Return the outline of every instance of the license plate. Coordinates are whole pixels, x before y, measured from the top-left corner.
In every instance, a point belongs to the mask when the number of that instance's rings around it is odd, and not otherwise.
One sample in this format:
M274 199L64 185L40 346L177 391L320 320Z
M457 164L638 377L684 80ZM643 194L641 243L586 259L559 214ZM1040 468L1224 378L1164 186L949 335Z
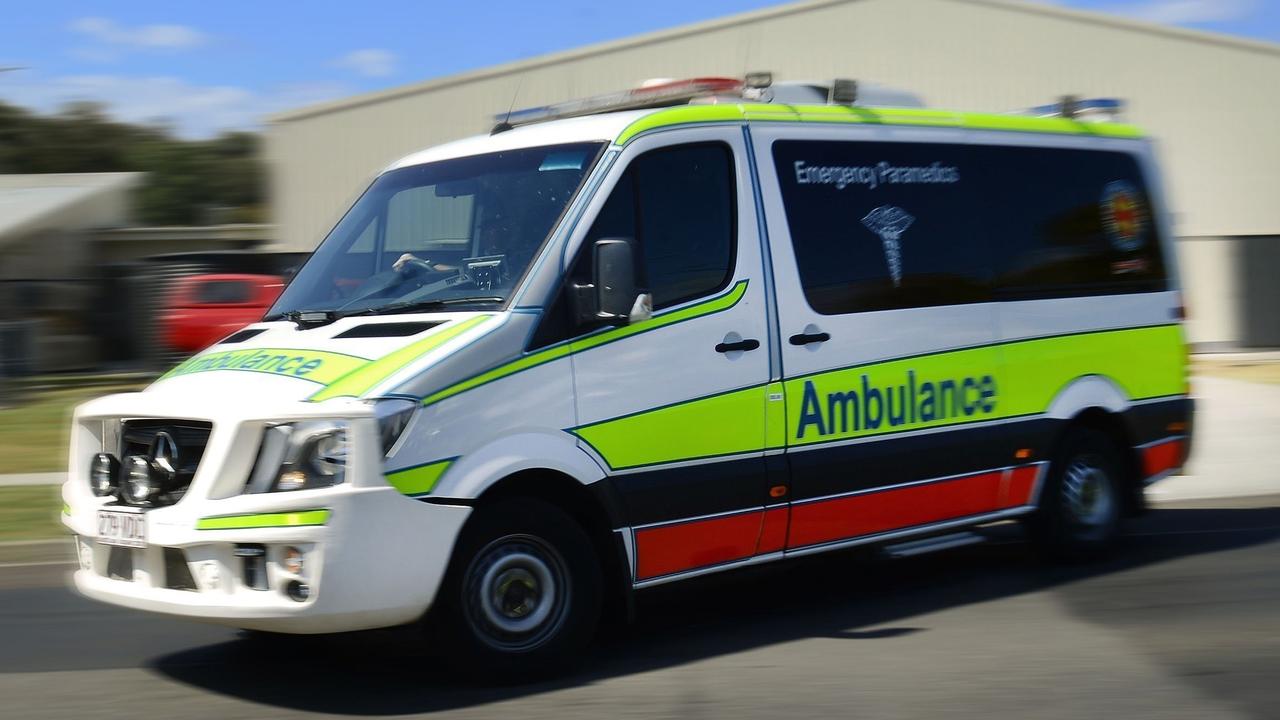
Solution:
M146 514L124 512L98 511L98 541L103 544L139 548L146 546Z

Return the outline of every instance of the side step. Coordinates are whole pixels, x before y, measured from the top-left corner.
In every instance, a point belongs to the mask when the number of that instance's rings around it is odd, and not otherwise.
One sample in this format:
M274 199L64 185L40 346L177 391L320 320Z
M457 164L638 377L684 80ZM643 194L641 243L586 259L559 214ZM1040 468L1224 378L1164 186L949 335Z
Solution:
M954 533L887 545L882 548L883 552L890 558L902 558L979 543L987 541L985 537L973 532L958 532Z

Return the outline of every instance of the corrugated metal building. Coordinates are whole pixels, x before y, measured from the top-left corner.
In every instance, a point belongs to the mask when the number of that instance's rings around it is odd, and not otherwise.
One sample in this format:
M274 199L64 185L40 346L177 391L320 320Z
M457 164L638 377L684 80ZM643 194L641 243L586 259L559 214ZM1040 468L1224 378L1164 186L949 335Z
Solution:
M1273 198L1280 187L1280 135L1270 126L1280 110L1280 46L1011 0L811 0L499 66L289 112L271 119L267 147L274 173L275 219L287 250L313 248L349 202L383 165L416 149L490 129L493 115L506 109L518 91L517 106L528 106L631 87L645 78L743 74L747 70L770 70L777 80L819 80L848 77L914 90L931 106L958 110L999 111L1044 104L1064 94L1124 97L1129 103L1127 118L1158 138L1172 201L1191 314L1190 333L1199 350L1280 345L1280 203Z

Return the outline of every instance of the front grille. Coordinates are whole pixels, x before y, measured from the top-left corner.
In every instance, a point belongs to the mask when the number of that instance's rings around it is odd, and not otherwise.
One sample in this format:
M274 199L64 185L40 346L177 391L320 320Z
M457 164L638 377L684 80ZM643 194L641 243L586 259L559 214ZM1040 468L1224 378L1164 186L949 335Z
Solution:
M173 439L178 451L175 466L176 472L172 480L166 483L162 491L145 505L149 507L167 506L177 503L185 494L204 453L212 427L210 422L186 420L130 420L123 423L120 456L123 462L130 456L137 455L150 458L157 436L162 432L166 433ZM122 504L129 504L122 492L119 499Z

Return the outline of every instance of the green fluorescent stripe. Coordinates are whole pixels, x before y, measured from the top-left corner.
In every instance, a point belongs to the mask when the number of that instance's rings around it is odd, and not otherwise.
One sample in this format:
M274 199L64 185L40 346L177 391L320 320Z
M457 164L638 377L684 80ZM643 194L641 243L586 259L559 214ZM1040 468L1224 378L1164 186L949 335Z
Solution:
M459 322L448 323L435 328L425 338L353 370L310 397L310 401L317 402L341 396L359 397L407 365L460 335L488 321L492 315L481 315Z
M196 523L196 530L221 530L296 527L326 525L331 515L331 511L327 509L277 513L232 515L201 518Z
M1073 379L1086 375L1100 375L1115 382L1130 399L1143 399L1188 393L1185 365L1185 345L1181 325L1166 325L1154 327L1042 339L1030 342L1010 344L1002 349L1005 378L1006 413L1044 412L1059 390Z
M871 364L793 378L786 381L788 442L795 446L967 423L1038 415L1044 413L1061 390L1081 376L1098 375L1114 382L1132 400L1186 394L1182 332L1176 324L1016 341ZM990 411L952 412L928 422L908 418L891 425L886 408L880 407L881 421L871 428L864 416L854 423L819 434L813 424L806 425L804 437L799 437L806 387L811 382L817 402L806 409L819 411L826 421L833 415L831 394L856 392L859 400L840 412L853 412L852 405L858 405L865 416L867 388L880 390L880 406L890 401L885 397L892 391L894 407L901 407L912 377L917 388L928 382L936 386L943 381L959 382L965 378L979 379L989 374L994 380L994 403Z
M745 294L749 281L743 280L734 285L728 292L698 303L658 314L647 321L604 331L575 340L545 348L445 388L424 398L423 405L429 405L474 388L536 366L621 339L667 326L690 319L720 312L734 307Z
M387 481L397 490L403 494L411 496L428 494L433 490L455 459L452 458L420 466L386 474Z
M700 105L680 106L652 113L638 119L626 127L614 142L621 146L641 133L669 126L696 123L723 122L742 122L745 118L742 106L729 104Z
M593 447L613 470L691 459L760 451L765 443L766 386L756 386L576 428L573 432Z
M691 105L657 111L635 121L621 132L615 142L621 146L643 132L673 126L698 123L733 122L772 122L851 123L889 125L952 127L969 129L1136 138L1144 134L1132 125L1113 123L1088 123L1062 118L1040 118L1027 116L968 113L923 109L877 109L853 106L823 105L740 104L736 105Z
M185 361L162 376L161 380L193 373L220 371L240 371L257 372L294 378L327 385L368 362L366 358L337 353L294 348L251 348L245 349L200 354Z
M64 503L62 506L62 515L71 515L71 509L68 504Z
M936 427L1041 415L1068 384L1085 375L1099 375L1116 383L1131 400L1186 395L1182 329L1175 324L1016 340L841 368L701 398L606 420L570 430L590 445L614 470L759 451L775 447L808 445ZM993 412L955 413L936 421L891 423L884 419L877 427L842 428L820 435L810 423L803 438L798 437L806 383L813 383L824 419L830 419L829 393L864 392L864 384L881 392L882 419L885 392L907 383L908 371L913 373L917 384L992 375L996 386ZM785 402L767 399L785 386Z

